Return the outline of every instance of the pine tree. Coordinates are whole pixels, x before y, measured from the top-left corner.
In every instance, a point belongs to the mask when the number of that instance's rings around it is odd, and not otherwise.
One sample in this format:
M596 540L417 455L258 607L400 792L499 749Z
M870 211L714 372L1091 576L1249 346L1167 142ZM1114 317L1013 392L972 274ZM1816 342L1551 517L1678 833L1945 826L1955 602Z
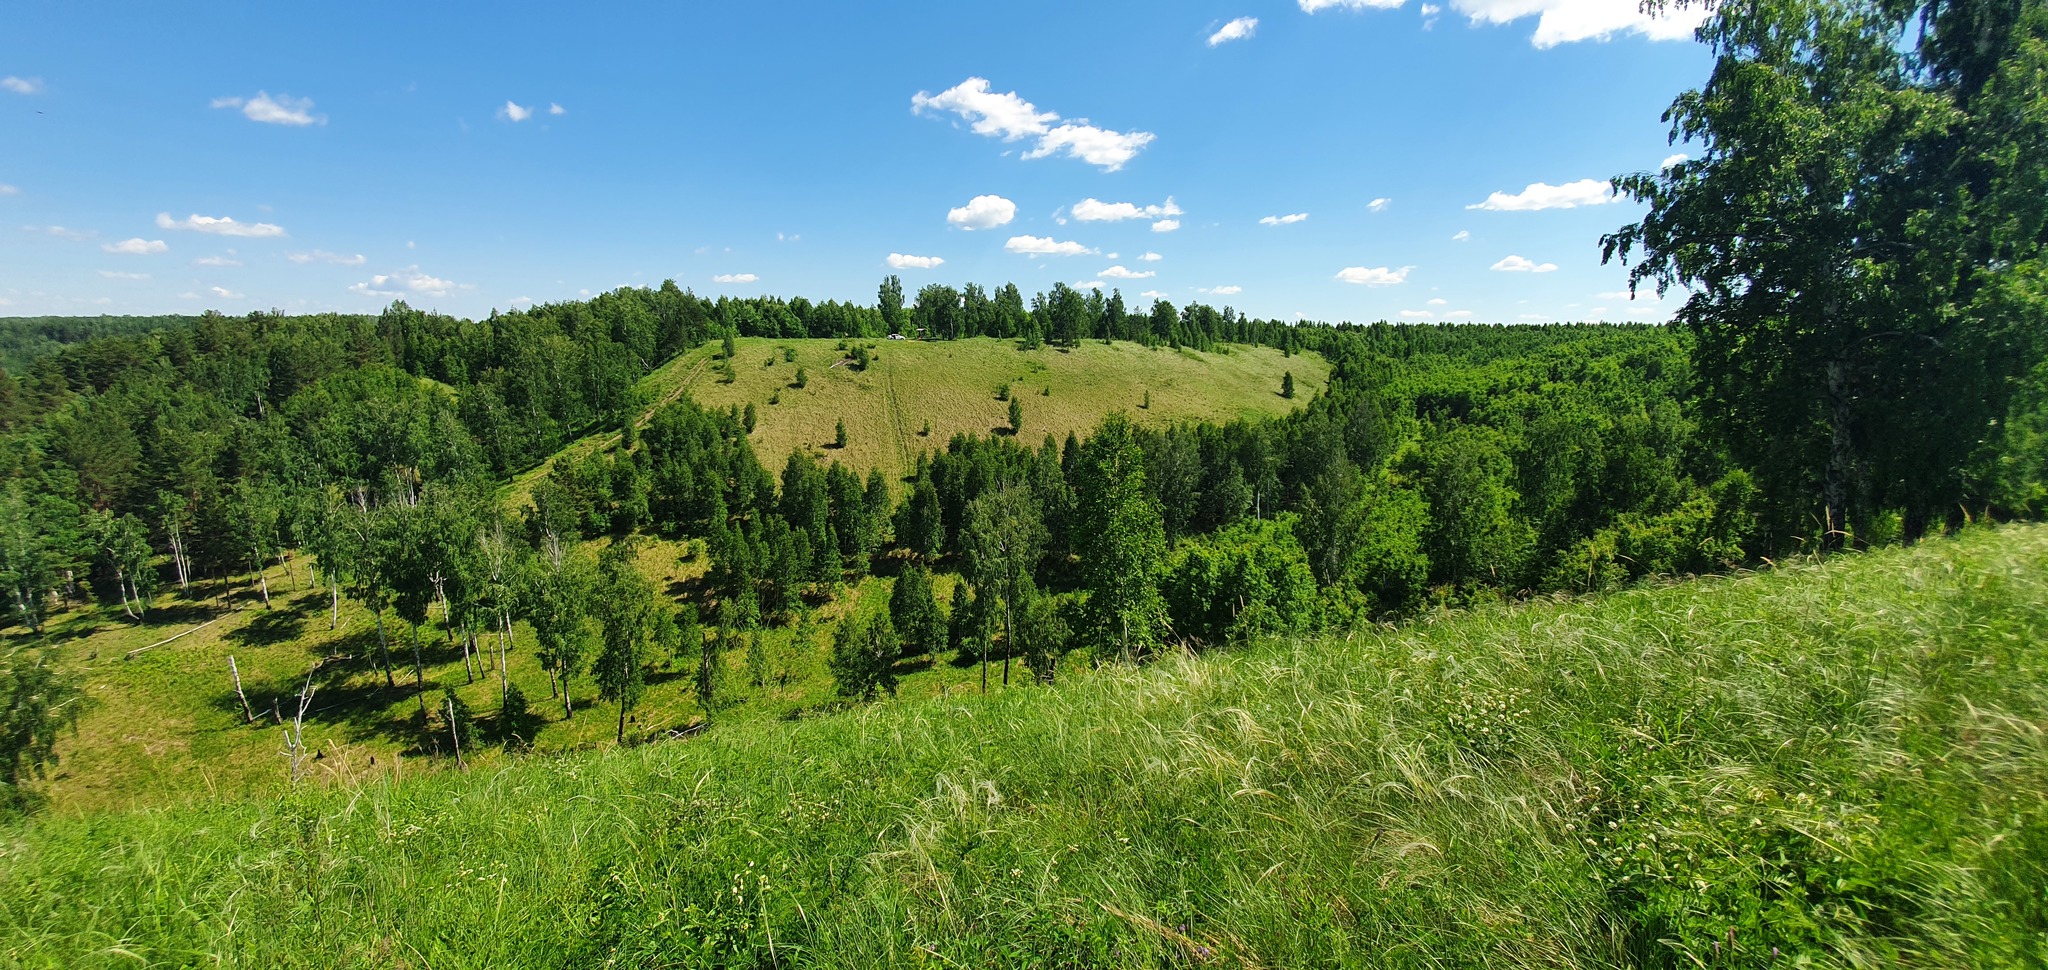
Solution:
M1022 409L1021 402L1014 397L1009 401L1008 414L1010 429L1013 436L1021 430Z
M834 445L835 449L844 449L847 445L847 433L843 418L836 422Z
M1295 396L1295 386L1293 377L1291 371L1283 373L1283 378L1281 390L1281 397L1292 400Z

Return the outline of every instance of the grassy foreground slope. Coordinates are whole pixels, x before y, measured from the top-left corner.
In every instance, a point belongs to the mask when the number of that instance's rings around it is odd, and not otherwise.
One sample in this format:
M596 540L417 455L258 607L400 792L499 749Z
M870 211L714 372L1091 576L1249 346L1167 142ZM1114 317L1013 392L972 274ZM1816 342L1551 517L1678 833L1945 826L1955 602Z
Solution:
M0 959L25 966L1083 966L2042 966L2048 951L2048 527L1973 531L1957 539L1752 575L1434 618L1407 626L1074 676L1058 687L970 699L901 701L829 719L727 726L691 741L247 804L44 820L0 834Z

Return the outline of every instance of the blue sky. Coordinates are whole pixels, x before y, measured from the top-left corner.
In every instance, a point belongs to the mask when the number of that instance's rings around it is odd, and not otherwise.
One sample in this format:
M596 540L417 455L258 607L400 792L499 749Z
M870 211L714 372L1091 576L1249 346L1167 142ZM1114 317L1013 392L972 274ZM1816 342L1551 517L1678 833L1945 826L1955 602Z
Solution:
M873 302L878 279L896 272L911 292L927 282L1105 285L1144 305L1148 292L1286 319L1664 319L1671 305L1621 299L1623 270L1600 265L1597 238L1638 214L1632 204L1603 202L1605 180L1675 155L1659 117L1674 95L1703 81L1710 61L1682 23L1645 21L1623 0L1251 0L1126 3L364 4L81 4L32 1L11 5L0 39L0 315L280 310L373 312L394 299L468 316L671 278L703 295L775 293Z

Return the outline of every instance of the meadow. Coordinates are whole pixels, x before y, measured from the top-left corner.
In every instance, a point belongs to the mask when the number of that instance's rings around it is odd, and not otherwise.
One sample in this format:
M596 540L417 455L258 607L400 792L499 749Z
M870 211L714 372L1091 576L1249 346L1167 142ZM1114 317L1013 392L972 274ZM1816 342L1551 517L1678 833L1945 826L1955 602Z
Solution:
M0 959L12 966L813 966L1978 967L2042 965L2048 942L2048 528L2016 525L1827 561L1784 560L1768 571L1424 615L1410 622L1070 675L1052 687L894 700L833 717L725 722L698 736L597 754L539 756L420 778L363 773L275 795L132 813L47 814L0 834Z

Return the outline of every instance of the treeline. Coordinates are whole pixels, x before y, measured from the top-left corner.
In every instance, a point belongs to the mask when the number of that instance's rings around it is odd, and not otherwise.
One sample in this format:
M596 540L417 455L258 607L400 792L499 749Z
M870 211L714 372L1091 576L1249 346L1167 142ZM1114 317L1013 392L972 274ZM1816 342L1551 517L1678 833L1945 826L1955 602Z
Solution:
M0 317L0 370L19 373L35 360L59 351L66 347L101 338L135 335L193 323L198 318L187 315L129 316L102 316L95 317L42 316L38 317Z

